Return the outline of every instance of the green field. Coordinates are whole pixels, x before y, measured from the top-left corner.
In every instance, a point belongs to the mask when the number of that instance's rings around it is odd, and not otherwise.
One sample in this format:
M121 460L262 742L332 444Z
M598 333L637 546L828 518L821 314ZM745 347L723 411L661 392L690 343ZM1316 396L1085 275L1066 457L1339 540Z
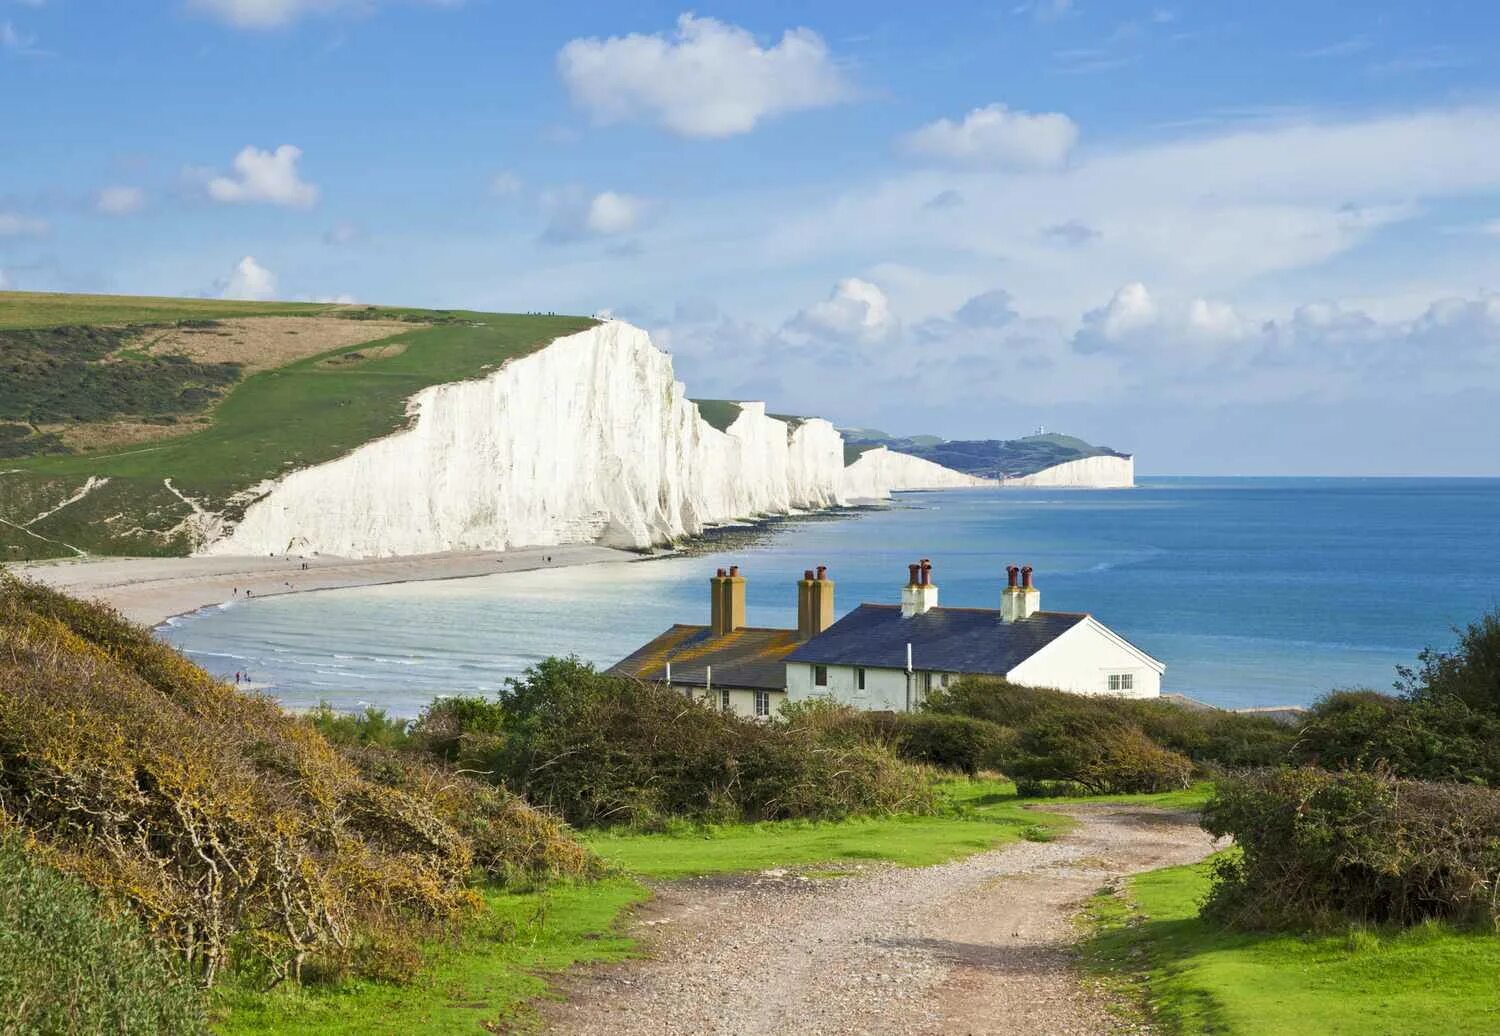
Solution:
M213 412L213 425L200 432L117 452L7 460L0 478L0 520L15 524L0 524L0 559L70 556L77 551L108 554L183 554L193 547L183 523L193 509L164 484L169 477L177 491L209 509L220 509L233 494L296 468L326 461L405 425L407 398L428 386L479 376L556 338L592 326L587 318L444 312L443 323L421 324L384 342L404 344L404 352L335 367L322 361L352 350L346 346L250 377L236 386ZM210 303L193 300L125 300L103 297L0 295L0 325L50 322L161 319L326 312L329 307ZM90 477L108 477L110 483L40 522L31 520L76 493ZM379 316L399 318L420 315L420 311L380 309Z
M1337 935L1311 935L1229 932L1197 918L1198 905L1209 888L1208 864L1152 871L1131 881L1123 898L1105 893L1093 900L1090 913L1096 931L1088 957L1107 983L1134 991L1164 1032L1187 1034L1211 1033L1239 1036L1463 1036L1500 1032L1500 1001L1494 986L1500 970L1500 934L1470 932L1435 923L1398 933L1358 928Z
M347 308L321 303L243 302L213 299L189 299L156 297L23 292L0 292L0 329L48 327L67 325L115 325L164 322L188 319L223 319L239 317L320 314Z

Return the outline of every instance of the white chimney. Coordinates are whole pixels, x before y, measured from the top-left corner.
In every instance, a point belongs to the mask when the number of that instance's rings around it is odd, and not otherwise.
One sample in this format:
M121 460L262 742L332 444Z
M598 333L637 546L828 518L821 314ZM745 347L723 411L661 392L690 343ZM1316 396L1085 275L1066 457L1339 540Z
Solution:
M1005 622L1011 622L1032 617L1039 609L1039 592L1032 582L1032 566L1021 567L1012 565L1007 567L1008 583L1001 596L1001 619Z
M930 560L924 559L919 564L909 565L909 581L902 591L901 605L903 618L908 618L925 613L938 605L938 587L930 581L932 566Z

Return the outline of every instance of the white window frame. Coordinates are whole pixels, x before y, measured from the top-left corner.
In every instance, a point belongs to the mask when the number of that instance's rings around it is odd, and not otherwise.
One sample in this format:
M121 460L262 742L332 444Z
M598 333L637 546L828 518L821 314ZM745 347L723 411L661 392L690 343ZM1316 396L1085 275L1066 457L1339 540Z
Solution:
M866 691L866 671L865 667L855 667L855 678L856 690L862 693Z
M770 714L770 702L768 690L758 689L753 692L754 696L754 703L753 710L756 718L767 718Z
M814 686L826 688L830 686L829 666L816 664L812 666L812 681Z
M1107 677L1107 690L1112 693L1122 693L1134 690L1133 680L1134 672L1124 672L1122 673L1110 673Z
M721 689L720 694L721 710L726 713L731 711L731 692L727 689Z

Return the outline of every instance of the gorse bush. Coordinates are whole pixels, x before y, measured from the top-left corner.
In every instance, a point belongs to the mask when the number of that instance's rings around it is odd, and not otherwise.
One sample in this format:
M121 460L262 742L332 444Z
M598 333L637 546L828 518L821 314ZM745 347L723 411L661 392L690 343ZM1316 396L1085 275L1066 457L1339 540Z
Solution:
M1040 714L1021 730L1016 761L1011 765L1011 774L1027 781L1062 781L1098 794L1161 792L1189 787L1195 774L1193 764L1187 757L1158 745L1135 724L1116 717L1066 712Z
M38 859L76 876L137 912L155 938L176 950L195 973L210 983L231 963L272 976L299 975L307 962L323 973L361 968L362 962L402 956L398 949L463 918L480 901L468 882L477 867L495 873L552 867L575 874L587 866L587 856L554 824L498 791L417 761L355 762L305 722L285 714L271 701L241 693L213 678L111 611L0 574L0 814L23 833Z
M1500 615L1490 613L1460 632L1456 650L1446 653L1427 648L1419 655L1417 667L1399 667L1398 697L1367 691L1338 691L1317 702L1302 727L1292 754L1293 761L1340 769L1382 768L1402 777L1471 783L1500 788Z
M524 679L511 681L497 702L501 715L468 702L434 708L418 725L417 738L429 737L436 750L452 750L463 769L489 772L534 803L554 808L573 824L658 826L673 818L712 822L793 818L837 818L853 814L931 810L935 800L926 775L878 745L827 743L813 724L759 722L723 712L664 687L602 674L576 659L550 659L529 670Z
M827 738L867 742L885 746L904 759L973 776L983 770L1002 771L1014 760L1019 734L1014 730L989 721L962 715L930 713L877 713L861 711L846 707L821 721L818 727Z
M133 918L110 916L96 894L81 882L29 860L14 838L0 838L0 1032L60 1036L78 1033L190 1034L207 1031L203 996L179 962L153 945Z
M1311 768L1259 771L1220 780L1203 814L1203 826L1216 836L1232 835L1241 853L1221 858L1204 913L1225 923L1253 927L1317 927L1348 921L1409 925L1430 918L1500 922L1500 792L1460 785L1400 780L1378 772L1333 773Z

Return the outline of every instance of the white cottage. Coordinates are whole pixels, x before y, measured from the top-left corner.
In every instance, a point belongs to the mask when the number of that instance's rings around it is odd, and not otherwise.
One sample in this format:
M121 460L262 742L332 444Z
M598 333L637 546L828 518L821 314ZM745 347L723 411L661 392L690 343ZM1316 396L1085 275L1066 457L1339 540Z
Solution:
M900 605L863 604L786 655L786 689L789 702L824 696L864 709L906 711L919 707L928 692L969 674L998 677L1019 685L1055 688L1076 693L1142 698L1158 697L1165 666L1086 613L1041 611L1031 567L1010 566L999 609L941 608L929 561L910 566Z

